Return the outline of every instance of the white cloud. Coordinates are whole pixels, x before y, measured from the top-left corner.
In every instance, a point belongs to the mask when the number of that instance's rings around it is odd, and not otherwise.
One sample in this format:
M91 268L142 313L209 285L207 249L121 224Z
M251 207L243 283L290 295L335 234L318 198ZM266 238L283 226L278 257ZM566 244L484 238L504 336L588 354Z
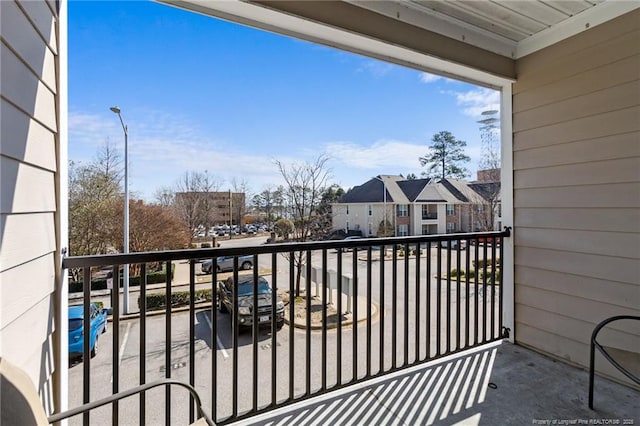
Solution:
M458 81L456 80L430 73L426 72L422 72L419 74L420 80L420 81L427 84L439 81L443 81L446 83L457 83Z
M361 67L356 70L358 72L368 72L376 78L380 78L388 74L394 69L394 65L387 63L379 61L370 60L364 63Z
M439 80L443 78L443 77L425 72L420 73L420 80L425 83L431 83Z
M349 142L332 142L324 144L326 151L339 163L350 168L378 171L379 170L392 168L396 173L405 172L415 172L420 170L418 158L426 153L427 149L425 145L421 144L420 145L396 140L379 140L368 146L364 146Z
M500 110L500 93L499 91L486 88L480 88L462 92L446 92L455 96L458 105L463 107L463 114L473 117L477 117L481 116L482 112L489 110Z
M155 190L163 186L172 186L185 171L209 171L219 182L226 189L233 178L244 178L257 188L266 184L281 184L281 178L271 157L248 154L240 146L203 135L198 126L186 120L155 111L148 111L143 114L133 114L124 118L129 130L129 163L130 191L150 201ZM69 134L70 158L75 161L89 161L94 158L99 147L107 140L121 153L124 148L123 131L118 118L108 111L104 115L72 112L69 115ZM290 162L295 160L283 157L278 158L283 161Z

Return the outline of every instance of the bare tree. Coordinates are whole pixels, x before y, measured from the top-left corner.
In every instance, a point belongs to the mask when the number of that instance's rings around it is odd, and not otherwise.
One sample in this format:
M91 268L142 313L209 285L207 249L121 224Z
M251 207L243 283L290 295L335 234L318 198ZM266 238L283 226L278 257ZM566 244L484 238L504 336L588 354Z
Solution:
M206 171L202 172L192 172L186 171L180 178L175 186L175 200L174 204L177 212L180 217L187 225L191 231L193 240L195 230L201 226L208 228L215 222L215 201L212 193L217 192L221 185L221 181Z
M292 235L294 240L300 242L307 241L312 235L318 210L330 176L330 172L327 168L328 156L321 155L315 161L301 164L292 164L288 166L277 160L275 162L285 182L284 191L284 197L292 215L294 226ZM297 269L296 280L296 296L300 295L300 285L302 269L304 265L304 255L302 251L294 253L294 263Z
M121 197L121 176L120 169L122 163L118 155L107 142L98 152L94 160L87 165L78 164L71 162L69 169L69 219L70 227L69 231L70 253L74 255L90 255L107 253L108 249L117 244L118 237L114 230L116 223L122 220L122 212L117 209L118 201Z
M169 187L160 187L154 192L154 196L155 204L164 207L169 207L173 208L175 204L175 192L173 188Z
M209 230L211 226L215 224L216 218L216 202L212 194L219 191L222 183L222 180L215 177L205 170L204 172L199 174L199 189L198 187L199 197L200 225L205 226L205 231Z
M193 234L200 223L202 217L200 208L201 198L199 193L200 185L200 176L196 173L187 171L180 177L175 186L176 190L175 203L176 210L191 232L191 241L194 236Z
M251 199L250 191L250 187L245 178L240 179L234 178L231 181L231 186L233 191L232 198L232 211L236 224L241 225L242 223L242 219L246 212L247 199Z

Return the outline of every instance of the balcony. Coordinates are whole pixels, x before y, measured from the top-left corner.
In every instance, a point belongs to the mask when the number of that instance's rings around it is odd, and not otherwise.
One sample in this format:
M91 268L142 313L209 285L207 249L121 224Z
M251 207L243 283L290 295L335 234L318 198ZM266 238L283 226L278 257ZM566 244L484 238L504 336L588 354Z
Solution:
M438 218L437 212L424 212L423 210L422 215L422 220L437 220Z
M597 382L597 414L586 410L586 374L501 340L510 334L503 321L502 251L507 232L263 245L106 256L74 257L64 259L65 268L81 268L85 283L90 281L92 269L110 266L116 283L123 263L138 265L143 278L150 263L164 263L166 272L175 267L174 279L168 273L165 284L149 284L144 279L132 293L132 312L124 316L120 309L122 294L112 290L91 296L89 287L84 285L83 302L100 301L113 309L108 331L99 337L99 351L93 359L89 339L85 339L82 361L76 360L69 369L69 395L71 408L159 378L176 378L193 385L200 394L207 413L219 424L246 423L336 422L342 424L383 424L399 421L410 424L448 423L471 419L473 423L499 424L507 417L530 424L533 419L570 418L628 418L639 405L628 397L633 390L601 380ZM195 420L194 402L188 394L159 389L73 419L71 424L183 424ZM263 298L256 283L246 295L233 291L226 304L211 302L226 280L237 282L245 276L252 283L264 276L275 291ZM200 261L233 255L233 270L201 273ZM535 386L541 386L551 401L522 410L527 398L538 398ZM271 320L279 309L279 296L285 301L283 328ZM251 256L253 269L241 270L240 256ZM187 292L187 305L175 306L183 290ZM608 403L614 396L630 402L618 406ZM554 411L562 397L570 404L561 411ZM152 309L148 305L151 294L162 306ZM237 308L249 301L249 317ZM299 273L301 297L289 297L296 292ZM251 325L241 328L247 317Z

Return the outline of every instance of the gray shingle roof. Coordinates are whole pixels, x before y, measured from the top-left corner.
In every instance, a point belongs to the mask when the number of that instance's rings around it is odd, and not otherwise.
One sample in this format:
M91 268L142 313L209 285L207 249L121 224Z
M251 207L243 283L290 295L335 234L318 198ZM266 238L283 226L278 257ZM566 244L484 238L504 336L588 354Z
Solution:
M410 202L414 202L419 195L427 184L429 183L430 179L425 179L406 180L397 182L397 184L404 193Z
M384 195L383 190L385 190L383 183L377 179L373 178L363 184L352 188L337 201L340 203L380 203L384 202ZM386 201L390 203L394 202L390 194L387 189Z

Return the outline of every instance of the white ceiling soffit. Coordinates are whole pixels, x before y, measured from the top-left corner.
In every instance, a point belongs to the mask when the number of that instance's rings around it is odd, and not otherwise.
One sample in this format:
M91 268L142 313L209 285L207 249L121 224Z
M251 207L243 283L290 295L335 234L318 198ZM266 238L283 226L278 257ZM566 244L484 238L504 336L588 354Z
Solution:
M514 80L499 76L491 75L485 72L437 58L357 34L332 27L242 1L236 0L156 0L158 2L210 16L276 33L290 36L391 62L439 75L497 89L503 86L511 84Z
M456 0L393 0L389 1L367 0L346 0L351 4L472 45L500 55L516 59L527 55L640 7L640 2L632 0Z

